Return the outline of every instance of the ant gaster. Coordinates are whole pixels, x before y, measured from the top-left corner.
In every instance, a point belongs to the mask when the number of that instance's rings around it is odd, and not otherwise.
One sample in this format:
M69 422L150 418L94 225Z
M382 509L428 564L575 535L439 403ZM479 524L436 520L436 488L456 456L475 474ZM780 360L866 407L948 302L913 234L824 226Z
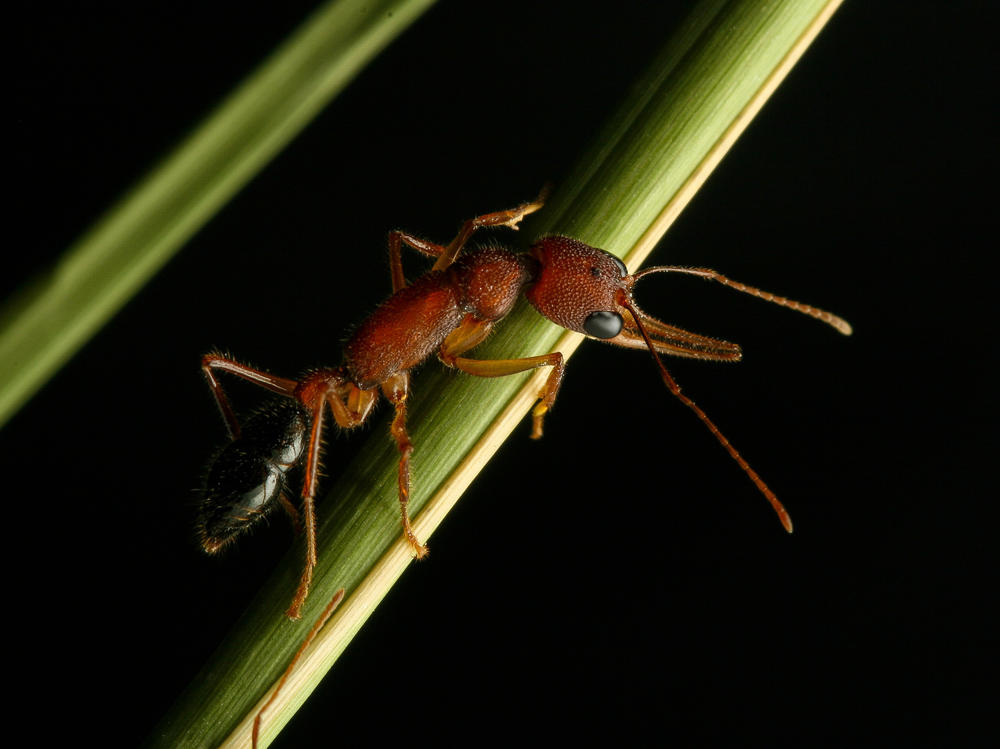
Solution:
M327 409L341 429L357 428L369 417L380 391L395 409L390 431L399 449L398 492L404 535L417 559L428 553L411 528L408 510L412 446L405 423L411 370L435 353L444 364L479 377L500 377L546 366L552 368L532 412L532 438L541 437L545 414L553 407L564 372L563 355L558 352L516 359L482 360L462 356L488 336L494 324L506 316L522 293L541 314L562 327L623 347L650 350L665 386L700 418L773 506L786 530L791 531L791 519L777 498L707 416L679 387L663 364L660 354L715 361L737 361L742 357L739 345L694 334L647 316L634 303L631 292L638 279L660 271L699 276L822 320L846 335L852 331L847 322L827 312L739 283L709 269L659 265L630 275L621 259L563 235L542 237L524 254L493 246L463 250L471 235L480 228L505 226L516 230L524 217L542 208L544 198L510 209L468 219L447 247L398 231L389 233L392 294L357 328L345 345L342 366L311 371L293 381L242 364L217 352L204 356L201 365L232 438L211 467L202 501L199 533L204 549L213 554L280 504L298 525L300 516L286 494L288 472L304 463L301 496L306 542L306 562L287 616L297 620L309 590L317 554L314 504ZM229 373L285 397L266 406L241 426L218 380L218 372ZM409 284L404 279L401 254L403 244L436 260L430 270Z

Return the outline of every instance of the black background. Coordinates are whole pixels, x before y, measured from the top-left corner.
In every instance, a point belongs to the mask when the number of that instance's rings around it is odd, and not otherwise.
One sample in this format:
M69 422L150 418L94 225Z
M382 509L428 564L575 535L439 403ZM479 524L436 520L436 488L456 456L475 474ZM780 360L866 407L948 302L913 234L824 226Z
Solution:
M433 538L433 556L410 569L275 747L403 741L439 744L538 739L677 744L986 743L995 695L996 639L987 604L993 584L995 397L985 384L993 346L985 328L994 286L984 263L994 255L995 120L985 101L996 96L984 3L847 3L670 232L652 261L711 266L746 282L832 309L856 325L850 340L796 315L706 285L651 279L639 299L651 313L706 334L741 342L747 356L738 367L678 361L671 370L783 498L797 525L787 538L762 499L694 417L665 393L647 357L590 343L574 357L543 442L531 443L524 423ZM394 226L446 240L462 218L516 204L563 175L686 10L682 5L616 2L613 13L572 3L443 3L429 12L373 64L0 432L7 487L7 620L15 629L7 661L20 703L51 715L32 727L44 740L97 732L101 745L140 743L211 652L292 541L278 522L221 560L202 556L192 538L192 500L205 460L224 433L197 368L199 354L217 345L281 374L337 360L340 334L388 292L384 234ZM16 17L12 209L1 293L7 294L59 253L300 22L313 4L149 3L40 5ZM512 492L527 509L528 525L511 528L504 512ZM331 460L349 459L356 438L333 440ZM386 428L383 409L367 431Z

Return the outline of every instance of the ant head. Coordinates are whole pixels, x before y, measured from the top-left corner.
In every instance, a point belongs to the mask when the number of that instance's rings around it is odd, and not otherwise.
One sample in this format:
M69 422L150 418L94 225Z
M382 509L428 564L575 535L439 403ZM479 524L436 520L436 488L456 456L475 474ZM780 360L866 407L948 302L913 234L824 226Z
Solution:
M623 262L616 256L573 239L560 236L547 236L537 241L529 251L540 266L533 283L526 292L526 297L541 314L562 327L599 339L611 339L617 337L625 324L626 308L621 304L628 301L630 289L634 281Z

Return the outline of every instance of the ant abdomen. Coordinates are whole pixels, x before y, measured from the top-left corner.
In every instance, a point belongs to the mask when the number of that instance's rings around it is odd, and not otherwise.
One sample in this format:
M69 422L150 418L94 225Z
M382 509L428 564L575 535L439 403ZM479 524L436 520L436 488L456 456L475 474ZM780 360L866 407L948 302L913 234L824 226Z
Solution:
M214 553L274 510L285 492L289 472L299 464L304 456L308 439L310 418L307 410L294 400L276 399L258 410L242 424L240 435L223 448L210 467L202 495L198 531L202 545L207 552Z

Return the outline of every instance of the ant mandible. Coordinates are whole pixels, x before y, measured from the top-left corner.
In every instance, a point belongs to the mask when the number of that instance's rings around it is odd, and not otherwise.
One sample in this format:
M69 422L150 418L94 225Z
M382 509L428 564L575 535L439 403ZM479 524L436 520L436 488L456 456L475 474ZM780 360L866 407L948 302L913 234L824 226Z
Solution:
M388 234L393 293L354 332L345 345L342 366L309 371L296 381L247 366L215 351L202 357L202 368L232 438L211 466L202 499L199 523L200 542L209 554L218 551L280 504L298 527L299 514L285 493L289 471L305 462L301 501L306 540L306 562L287 616L296 620L308 594L317 557L315 499L327 406L336 424L345 429L357 427L369 417L380 391L395 409L390 431L399 449L398 494L404 535L417 559L428 552L412 530L408 510L412 445L405 425L411 370L434 353L448 366L478 377L502 377L542 367L552 368L532 413L532 438L541 438L544 417L554 404L564 372L563 355L558 352L516 359L482 360L462 356L488 336L494 324L506 316L522 293L542 315L564 328L623 347L650 350L666 387L698 416L769 501L788 532L793 528L787 512L774 494L702 410L684 394L664 365L660 353L712 361L739 361L742 352L737 344L701 336L662 322L640 311L631 295L637 280L658 271L698 276L819 319L846 335L852 333L848 323L834 314L734 281L710 269L660 265L630 274L622 260L605 251L564 236L544 236L524 254L493 245L465 250L466 242L479 228L504 226L516 230L524 217L542 208L545 194L531 203L467 220L446 247L398 230ZM268 404L241 425L216 375L227 372L284 397ZM408 285L403 275L402 245L436 259L431 269Z

